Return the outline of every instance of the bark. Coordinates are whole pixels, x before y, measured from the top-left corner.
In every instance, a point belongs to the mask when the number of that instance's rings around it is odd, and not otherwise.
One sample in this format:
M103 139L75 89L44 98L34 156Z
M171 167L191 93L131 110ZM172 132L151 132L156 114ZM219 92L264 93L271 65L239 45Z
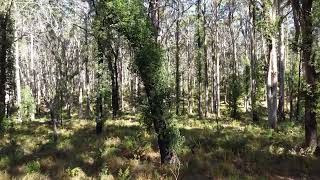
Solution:
M98 88L96 98L96 134L101 134L102 132L103 124L103 120L102 120L104 115L103 108L103 97L102 99L103 94L101 92L100 88ZM106 44L105 43L102 39L98 39L98 55L99 59L98 62L99 68L104 62L104 58L108 57L108 61L110 61L111 58L107 51L107 53L106 53L104 48ZM98 80L98 87L101 82L101 77L102 75L99 71L96 75Z
M15 75L16 93L16 98L17 116L17 122L20 123L22 122L21 105L21 88L20 73L20 69L19 60L20 56L19 51L19 41L16 41L15 44ZM15 25L15 29L17 29L18 16L17 15L17 7L15 2L14 1L15 17L16 20ZM14 36L17 37L17 31L15 31Z
M284 25L283 27L282 22L283 14L281 8L281 1L278 1L278 13L280 17L278 28L278 67L279 77L278 75L279 83L279 94L278 113L279 121L284 121L285 119L284 105L285 99L284 101L285 95L285 86L284 88L285 82L285 55L284 36Z
M86 102L85 111L85 115L84 115L86 119L90 119L91 113L90 104L90 100L89 83L89 72L88 68L89 54L88 35L88 14L85 19L85 45L86 53L84 61L84 67L85 79L83 88Z
M306 145L313 147L317 146L317 131L316 112L317 100L316 102L317 96L317 87L318 81L316 71L315 62L314 64L315 59L312 56L313 33L312 12L312 6L313 0L306 0L302 2L302 11L301 15L302 15L301 21L302 39L302 64L304 72L304 77L306 81L307 85L307 89L305 95L305 137Z
M302 60L301 55L298 53L299 64L298 71L299 71L298 74L298 90L297 95L296 110L296 121L299 121L300 119L300 101L301 97L300 99L301 93L301 70L302 72L301 68L302 62L301 62Z
M276 49L275 37L270 37L272 38L267 41L269 41L268 48L269 53L268 57L269 61L268 71L267 80L267 89L268 113L268 117L269 123L271 128L275 129L276 128L277 120L277 74L277 61L276 52L275 47Z
M216 55L216 109L217 117L219 118L221 117L220 108L220 56L218 52ZM216 35L216 39L217 41L215 42L218 42L218 32Z
M124 90L123 86L125 73L124 70L123 57L120 58L119 63L119 111L124 111L124 101L123 97L124 98L123 94ZM119 52L120 56L121 56L122 52L120 48Z
M188 81L188 114L192 114L193 112L193 84L192 67L192 61L190 53L190 41L188 38L187 43L187 53L188 69L188 73L187 77ZM187 27L187 35L189 35L189 30Z
M21 110L21 89L20 74L19 57L19 47L18 40L15 45L15 74L16 92L16 105L18 110L17 111L17 122L20 123L22 122L21 115L22 117ZM17 35L14 36L17 37Z
M217 108L216 97L217 93L216 89L217 85L216 80L216 58L217 54L215 53L219 52L217 50L216 43L216 36L213 36L212 39L211 43L212 61L212 88L211 105L211 109L212 113L217 113ZM217 33L216 31L215 33Z
M6 14L0 14L0 34L1 38L0 45L1 43L0 56L0 125L5 117L6 109L6 94L5 89L7 76L6 72L6 68L7 48L8 48L7 41L7 29L8 15ZM0 126L0 131L3 127Z
M259 119L257 111L256 101L257 87L257 75L256 68L257 70L256 63L257 60L256 55L256 26L255 28L256 20L256 13L255 0L251 0L250 3L249 9L250 13L252 26L250 36L250 50L251 78L251 106L252 118L253 122L257 122Z
M177 16L178 16L176 22L176 54L175 60L176 58L176 88L175 86L176 94L176 115L180 115L179 108L180 110L180 69L180 48L179 44L180 38L180 19L179 21L180 16L179 7L179 3L177 9L178 9Z
M201 0L198 0L197 3L197 14L198 12L197 19L198 23L197 32L197 57L197 76L198 80L197 84L198 88L197 87L198 93L197 91L198 105L198 118L201 119L203 118L202 105L202 96L201 92L202 88L202 56L200 50L201 52L202 46L202 42L200 26L201 10Z
M79 95L78 99L79 107L78 115L80 119L83 118L83 91L84 87L83 89L84 83L84 72L82 69L80 72L79 88ZM79 70L80 69L82 68L80 64Z
M119 47L117 47L116 53L115 53L113 65L112 64L112 59L110 58L108 58L108 65L110 73L112 85L112 108L113 118L117 117L119 114L120 108L119 101L120 97L119 96L119 91L118 74L118 68L117 64L119 59L119 53L118 51Z
M209 104L209 93L208 89L209 85L208 70L208 65L207 50L206 33L206 3L204 0L203 5L204 3L203 18L203 40L204 46L203 44L204 58L204 84L205 102L205 110L204 114L206 118L207 116Z
M266 38L268 50L267 55L268 64L267 77L267 96L268 114L268 118L269 124L272 129L275 129L277 124L277 96L278 78L277 57L276 45L276 41L274 33L270 32L269 32ZM273 0L273 3L271 9L269 9L265 10L270 13L266 15L271 21L268 25L269 25L269 28L272 28L272 24L276 21L276 12L277 4L278 6L277 0Z

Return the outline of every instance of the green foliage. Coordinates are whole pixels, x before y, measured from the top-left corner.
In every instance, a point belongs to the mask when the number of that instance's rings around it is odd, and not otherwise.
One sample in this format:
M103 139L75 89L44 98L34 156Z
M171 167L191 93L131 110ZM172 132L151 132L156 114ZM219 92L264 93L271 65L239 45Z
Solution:
M272 10L273 6L277 6L277 4L273 4L273 2L269 0L264 0L262 1L263 5L260 13L258 10L258 16L257 20L256 25L258 29L263 35L265 37L268 39L276 34L278 27L280 19L278 18L272 19L270 12L272 12Z
M66 170L67 174L71 177L79 177L83 176L83 171L80 167L76 167L74 168L67 168Z
M98 174L101 176L109 175L110 173L110 171L107 165L108 164L104 164L104 165L101 169L100 173Z
M22 117L25 119L31 119L33 114L36 112L36 106L34 98L32 95L32 91L30 87L29 86L25 86L21 91L21 109Z
M170 140L169 143L169 149L171 150L175 150L179 151L182 145L185 141L185 140L184 136L181 135L179 129L174 125L172 124L166 129L164 134L166 138Z
M121 180L127 180L131 179L130 172L130 168L128 167L125 169L120 168L119 172L118 173L118 179Z
M238 101L240 97L242 92L241 91L241 84L237 75L236 74L232 74L228 83L229 87L228 88L228 100L230 115L233 118L237 119L239 118L238 107Z
M13 121L12 122L12 117L7 118L6 116L1 122L0 120L0 126L2 129L1 130L5 131L9 129L12 125Z
M26 171L28 174L40 172L40 165L39 161L30 161L32 162L28 162L26 165Z
M166 139L171 149L178 144L180 137L179 130L174 128L174 126L170 120L171 116L169 112L169 99L170 95L173 91L169 86L170 77L164 66L163 50L156 40L157 32L151 21L147 15L147 12L143 1L137 0L125 1L127 0L116 0L112 1L105 1L99 2L98 8L99 14L95 19L95 31L96 29L98 38L101 39L112 38L108 32L116 31L127 39L131 48L133 49L135 57L134 62L135 70L140 76L144 84L144 86L148 100L148 105L145 111L144 119L146 123L147 127L151 127L152 124L156 126L155 131Z

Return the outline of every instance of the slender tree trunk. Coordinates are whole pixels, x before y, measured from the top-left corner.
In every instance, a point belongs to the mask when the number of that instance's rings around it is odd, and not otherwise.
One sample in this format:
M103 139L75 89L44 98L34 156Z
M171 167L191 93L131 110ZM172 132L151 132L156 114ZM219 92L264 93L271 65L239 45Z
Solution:
M298 71L298 90L297 95L296 110L296 121L299 121L300 119L300 101L301 97L300 99L301 93L301 75L302 67L301 69L302 62L302 58L300 54L298 53L299 64Z
M204 61L204 86L205 102L205 112L204 114L206 118L207 116L209 104L209 90L208 92L209 85L208 70L208 66L207 49L206 32L206 3L205 1L203 2L204 10L202 11L203 13L203 41Z
M257 76L256 68L257 70L256 63L256 32L255 22L256 24L256 13L255 0L251 0L249 8L250 8L251 22L252 26L250 36L250 50L251 78L251 106L252 118L253 122L257 122L259 119L257 111L256 103L257 85L257 79L256 74Z
M294 96L294 77L295 65L294 61L298 59L292 58L290 58L290 65L291 63L290 72L289 89L290 93L289 98L289 105L290 113L289 118L291 122L293 120L294 110L293 102Z
M85 44L86 54L84 60L84 66L85 78L83 90L84 90L85 100L86 105L85 106L85 115L84 115L86 119L90 119L91 115L90 102L90 94L89 74L88 64L89 58L89 53L88 34L88 15L86 15L85 20Z
M21 105L21 89L20 74L19 57L19 45L18 41L16 41L15 46L15 74L16 92L16 96L17 100L16 101L16 105L18 110L17 111L17 122L20 123L22 122ZM15 37L17 37L17 33L15 33Z
M212 67L211 74L212 87L211 104L211 112L213 113L217 113L216 92L217 94L216 89L217 85L216 78L216 60L217 56L216 41L216 35L212 36L211 47L211 55Z
M123 90L124 88L123 89L124 79L124 74L125 74L123 66L124 66L123 62L124 56L123 58L121 49L119 49L119 53L121 57L119 61L119 111L124 111L124 107L123 94Z
M284 36L284 27L282 24L282 20L279 20L278 35L278 65L279 77L278 75L279 83L279 94L278 113L279 121L284 121L285 119L284 105L285 99L285 75L285 55ZM282 15L281 5L281 1L279 0L278 3L278 13L281 19Z
M176 22L176 54L175 60L176 58L176 88L175 86L176 94L176 115L180 115L179 111L180 107L180 69L179 71L180 65L180 48L179 44L180 38L180 19L179 21L180 16L179 7L179 2L178 5L177 10L178 8L177 17L178 15Z
M187 53L188 69L188 76L187 74L188 78L188 114L192 114L193 108L193 88L192 84L193 86L192 73L192 61L191 56L189 51L190 49L190 41L188 38L187 43ZM189 30L187 27L187 35L189 35Z
M197 57L197 73L198 81L197 88L198 92L197 96L198 100L198 115L199 119L201 119L203 118L202 105L202 92L201 94L202 88L202 55L201 51L202 47L202 42L200 26L201 12L201 0L198 0L197 3L197 14L198 12L197 19L198 22L197 27Z
M215 66L216 76L215 80L216 78L216 109L217 117L219 118L221 117L220 108L220 54L218 50L218 46L216 46L216 61ZM215 39L216 37L216 43L219 42L218 29L216 29Z
M112 87L112 104L113 114L113 118L117 117L119 114L120 109L119 102L120 97L119 96L119 91L118 74L118 68L117 64L119 60L119 47L117 47L115 59L114 57L114 63L113 67L109 65L109 69L112 68L114 69L111 71Z

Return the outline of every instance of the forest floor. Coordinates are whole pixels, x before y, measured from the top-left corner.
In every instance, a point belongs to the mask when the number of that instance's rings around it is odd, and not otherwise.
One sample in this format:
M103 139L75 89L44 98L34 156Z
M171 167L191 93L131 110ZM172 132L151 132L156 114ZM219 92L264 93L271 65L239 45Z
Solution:
M97 136L95 132L95 121L72 119L64 123L63 127L59 127L59 139L57 143L52 142L52 131L45 119L41 119L16 126L14 130L4 134L0 141L0 179L9 179L13 178L22 179L175 179L178 175L178 179L320 179L320 159L312 156L307 150L301 148L303 141L303 129L301 125L290 122L280 123L277 131L268 129L266 121L262 119L259 124L252 124L247 115L243 114L241 120L234 120L227 118L223 118L218 121L218 127L216 120L200 120L190 117L181 117L177 120L181 133L186 138L178 153L182 166L176 167L161 166L155 136L145 130L139 123L136 116L130 115L125 115L117 120L107 120L101 135Z

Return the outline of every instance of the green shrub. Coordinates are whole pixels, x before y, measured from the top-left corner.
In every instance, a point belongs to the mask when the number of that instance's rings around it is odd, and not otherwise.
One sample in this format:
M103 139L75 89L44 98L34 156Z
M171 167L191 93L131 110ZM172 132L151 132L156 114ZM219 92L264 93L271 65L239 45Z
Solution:
M0 120L1 125L0 123L0 130L1 128L4 132L5 131L11 127L9 126L11 126L13 121L12 121L11 117L7 118L6 116L1 122Z
M232 74L230 80L229 79L228 96L228 106L231 118L239 119L238 105L238 101L241 95L241 84L237 75L236 74Z
M108 164L104 164L102 168L101 169L100 173L98 174L101 176L109 175L110 173L110 171L107 165Z
M40 165L39 161L30 161L32 162L28 162L26 165L26 170L28 174L40 172Z
M32 94L32 91L30 87L28 86L26 86L22 89L21 94L21 111L23 119L32 119L36 111L36 106L34 98Z
M121 167L118 174L118 176L119 178L117 179L122 180L126 180L131 179L129 167L127 167L124 171Z

